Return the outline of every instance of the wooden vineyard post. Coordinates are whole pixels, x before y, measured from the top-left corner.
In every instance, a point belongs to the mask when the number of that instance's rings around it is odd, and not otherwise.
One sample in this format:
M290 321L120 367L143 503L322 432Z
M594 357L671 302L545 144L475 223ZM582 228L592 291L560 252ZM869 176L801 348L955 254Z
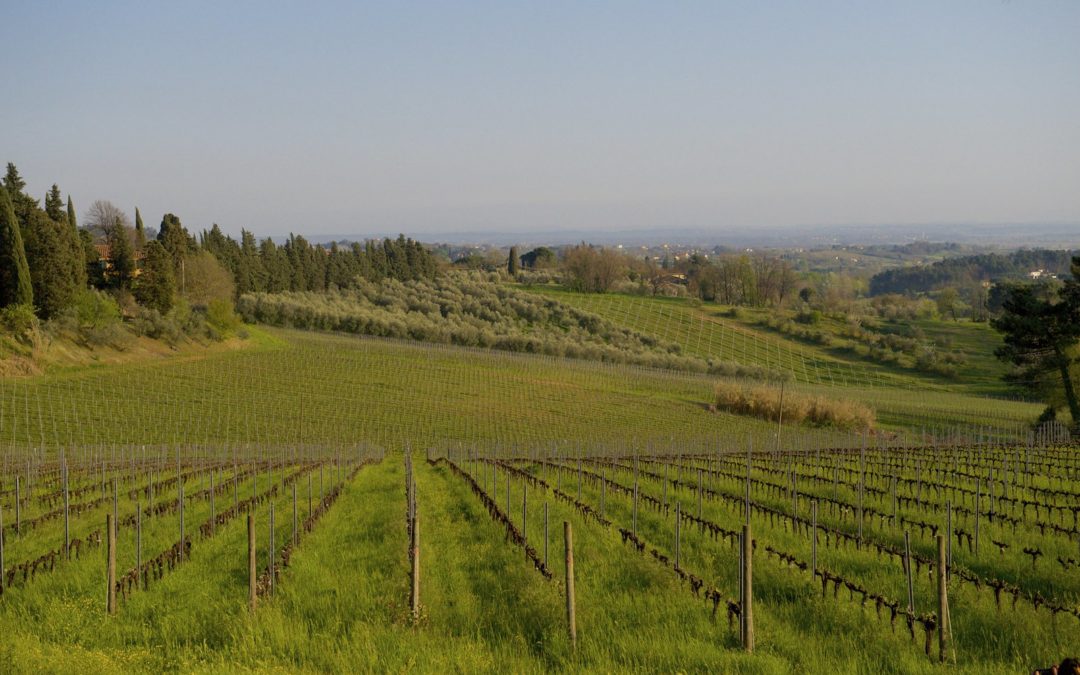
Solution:
M256 582L257 568L255 538L255 527L254 514L250 512L247 514L248 544L249 599L249 610L254 613L256 606Z
M411 583L410 606L412 617L414 622L419 620L420 610L420 547L419 524L418 516L414 515L412 523L411 562L412 573Z
M178 502L179 522L180 544L178 552L178 561L183 562L184 544L184 501L183 484L182 480L178 480Z
M638 498L638 484L635 479L633 499L633 533L636 537L637 534Z
M946 555L945 542L943 536L939 534L936 538L937 542L937 564L938 606L939 657L941 662L945 662L951 635L951 629L947 593Z
M782 421L783 417L783 412L785 388L785 383L781 381L780 398L778 416L778 424L776 438L776 452L779 453L781 446Z
M741 610L740 614L742 631L742 641L744 648L748 653L754 650L753 603L752 566L753 542L750 524L744 524L742 535L742 554L741 558L742 568L741 576L742 580L742 587Z
M523 481L522 486L523 491L522 500L522 531L523 541L526 546L523 548L527 548L527 483Z
M15 530L17 534L21 535L21 503L20 476L15 476L15 494L16 498L15 507Z
M817 528L818 502L816 499L812 501L812 528L813 532L812 545L812 573L816 573L818 567L817 562L818 533Z
M745 523L749 526L751 513L750 487L752 466L752 443L748 445L747 454L747 470L745 486L745 503L744 507L745 515Z
M507 518L510 518L511 510L511 475L508 470L506 473L506 498L507 502L506 511Z
M275 587L275 559L276 555L275 540L275 528L274 505L272 500L269 505L269 521L270 525L269 538L269 561L268 565L269 575L269 590L271 597L274 593Z
M549 509L548 504L545 500L544 507L544 555L543 562L546 569L548 563L549 523Z
M948 575L952 562L952 509L951 500L948 500L946 506L947 513L946 526L946 572Z
M606 508L606 467L602 473L601 486L600 511L601 518L605 518Z
M697 508L697 516L699 520L702 518L702 503L703 481L703 472L700 468L698 471Z
M675 530L674 565L676 570L680 569L680 553L681 517L681 503L677 501L675 512Z
M977 557L979 553L980 527L980 513L981 491L981 479L976 478L975 514L974 539L974 552Z
M582 471L581 460L579 457L578 461L577 482L577 498L579 502L582 497Z
M62 467L63 478L64 514L64 538L65 542L64 551L64 560L70 560L70 535L69 502L68 475L66 460Z
M112 514L106 514L107 552L107 612L111 615L116 613L116 606L117 602L116 591L116 536L115 521Z
M914 598L913 581L911 567L910 536L909 531L905 530L904 535L905 548L903 562L906 575L908 602L908 611L909 615L914 615Z
M565 571L566 603L569 639L572 647L576 649L576 605L574 577L573 542L571 523L564 521L565 555Z
M297 498L297 492L296 483L292 482L292 499L293 503L292 514L292 540L293 546L298 545L298 521Z
M210 513L210 526L211 536L214 535L216 528L215 522L216 514L216 500L214 490L214 475L215 471L211 469L209 479L210 486L209 489Z
M864 525L864 504L865 482L866 473L865 470L865 444L860 453L860 475L858 501L858 542L857 546L861 549L863 543Z
M313 496L312 487L312 473L308 472L308 509L307 514L309 518L312 513L312 500Z
M141 528L142 514L141 505L138 499L136 501L136 567L139 577L137 581L137 587L142 587L142 545Z
M4 587L4 579L6 571L4 553L4 542L3 517L3 510L1 505L0 508L0 594L2 594Z

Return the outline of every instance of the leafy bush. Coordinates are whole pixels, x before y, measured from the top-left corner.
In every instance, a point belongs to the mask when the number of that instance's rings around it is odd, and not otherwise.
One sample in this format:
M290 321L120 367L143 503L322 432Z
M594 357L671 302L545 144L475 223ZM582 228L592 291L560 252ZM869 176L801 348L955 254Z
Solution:
M72 308L79 327L84 328L102 329L112 324L119 323L121 319L120 307L115 299L106 293L92 289L82 291L76 295Z
M210 301L206 310L206 319L207 323L222 335L228 335L234 333L241 325L241 318L235 313L232 301L225 298L217 298Z
M39 328L39 323L32 306L23 304L6 306L0 310L0 329L12 335L21 342L31 338Z

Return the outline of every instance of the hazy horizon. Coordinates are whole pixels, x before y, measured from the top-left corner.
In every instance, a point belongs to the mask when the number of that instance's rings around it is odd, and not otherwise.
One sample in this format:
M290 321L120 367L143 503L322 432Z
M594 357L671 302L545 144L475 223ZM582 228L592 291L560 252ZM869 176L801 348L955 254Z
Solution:
M1080 2L1041 3L925 2L885 5L777 3L767 7L713 4L402 4L297 6L260 3L182 5L9 3L0 31L8 57L0 161L16 163L32 194L40 198L54 181L73 196L80 217L95 199L107 199L156 226L163 212L175 212L193 231L218 223L231 234L244 227L261 236L408 233L434 240L457 233L655 232L799 229L809 234L853 226L1033 223L1062 227L1080 220Z

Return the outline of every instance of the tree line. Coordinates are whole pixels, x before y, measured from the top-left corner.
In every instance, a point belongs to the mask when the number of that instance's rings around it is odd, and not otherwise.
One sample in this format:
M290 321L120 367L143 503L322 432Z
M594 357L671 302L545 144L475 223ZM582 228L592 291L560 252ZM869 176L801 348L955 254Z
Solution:
M924 293L940 290L946 287L959 287L986 281L993 282L1028 278L1029 273L1041 270L1054 275L1068 275L1071 255L1069 251L1035 249L1017 251L1005 254L994 253L950 258L925 266L900 267L883 271L870 278L869 292L872 296L891 293L910 294Z
M245 229L238 240L224 234L216 224L195 238L173 213L164 214L156 234L145 228L141 212L136 207L134 221L120 208L107 201L94 201L80 226L70 194L65 199L56 183L45 195L43 203L26 192L26 184L14 164L9 162L0 189L0 308L18 308L45 321L98 302L105 293L126 310L150 309L165 316L179 300L196 309L209 310L214 303L231 314L233 299L246 292L313 291L349 286L358 278L375 281L390 277L404 281L433 277L438 267L434 257L418 242L403 237L328 247L313 244L294 234L281 246L268 237L259 241Z

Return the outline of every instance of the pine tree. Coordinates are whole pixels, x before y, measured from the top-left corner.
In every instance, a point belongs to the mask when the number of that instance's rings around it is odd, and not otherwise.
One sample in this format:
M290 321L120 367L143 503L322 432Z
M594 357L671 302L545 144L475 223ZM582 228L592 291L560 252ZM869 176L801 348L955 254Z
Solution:
M171 309L176 289L175 278L173 272L173 262L168 252L160 242L152 241L146 244L144 264L134 293L138 302L163 314L167 313Z
M519 263L518 250L516 246L511 246L509 252L507 269L510 276L516 278L519 268Z
M110 232L108 240L109 245L110 267L109 274L111 283L118 289L130 290L136 267L134 251L131 241L131 234L123 222L118 220Z
M6 188L0 186L0 307L16 304L32 305L33 301L32 285L19 224L16 218L11 201ZM8 164L9 176L15 166Z

